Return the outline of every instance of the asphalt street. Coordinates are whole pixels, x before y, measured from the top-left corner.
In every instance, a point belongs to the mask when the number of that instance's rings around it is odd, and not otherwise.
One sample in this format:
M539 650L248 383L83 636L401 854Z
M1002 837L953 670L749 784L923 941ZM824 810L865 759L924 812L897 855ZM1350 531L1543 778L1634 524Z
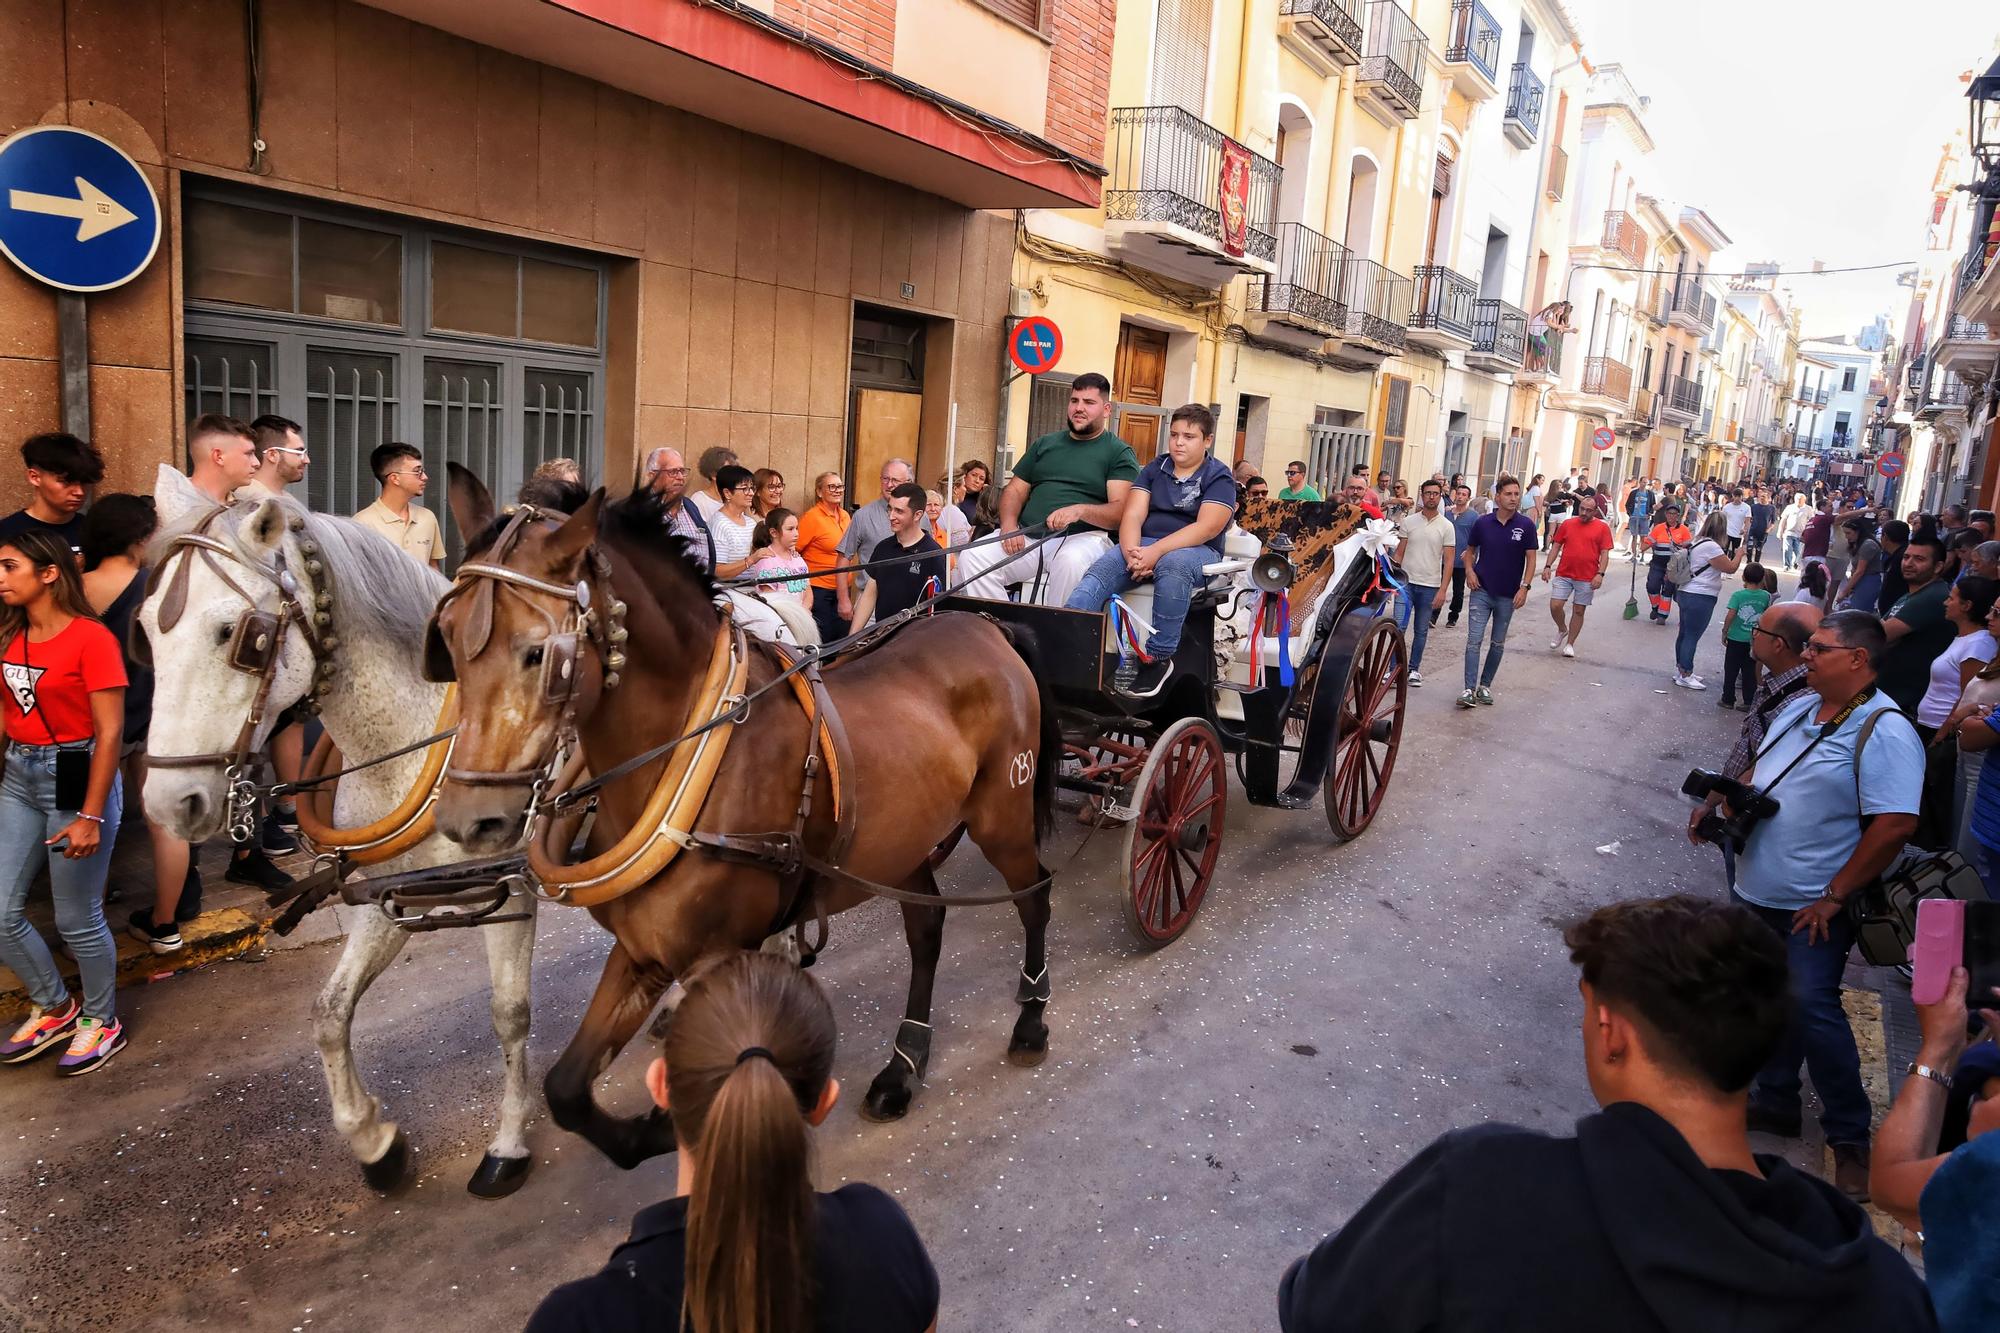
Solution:
M1135 946L1118 902L1117 836L1100 832L1058 879L1052 947L1051 1057L1032 1071L1005 1063L1020 929L1008 909L963 910L947 926L931 1072L908 1119L885 1127L860 1120L858 1098L888 1054L907 974L900 919L881 903L837 919L819 969L842 1023L837 1073L848 1092L818 1135L821 1186L866 1179L896 1194L925 1238L943 1281L942 1329L1273 1329L1279 1275L1419 1148L1444 1130L1491 1120L1561 1131L1593 1107L1580 1064L1574 978L1559 928L1603 902L1673 890L1722 894L1720 860L1687 844L1679 783L1691 765L1719 763L1741 716L1671 685L1671 630L1620 619L1629 567L1616 561L1573 661L1552 654L1543 584L1516 618L1493 708L1454 708L1465 629L1434 632L1384 813L1359 841L1336 846L1320 813L1251 809L1234 785L1218 877L1191 932L1159 953ZM1 1070L0 1327L482 1331L517 1327L549 1286L596 1269L639 1208L671 1190L671 1158L623 1172L542 1117L533 1125L534 1175L512 1199L484 1203L463 1190L490 1131L499 1092L481 946L467 933L418 938L365 1001L355 1039L363 1075L410 1138L420 1178L395 1198L370 1191L331 1125L310 1029L310 1000L335 959L329 944L214 965L121 996L133 1045L98 1076L62 1081L50 1061ZM535 1083L572 1032L608 943L581 911L544 909L534 975ZM645 1050L631 1049L599 1085L607 1106L636 1112ZM998 881L968 847L948 865L946 892L994 887ZM1068 860L1085 831L1065 818L1054 858ZM1720 679L1719 618L1699 669Z

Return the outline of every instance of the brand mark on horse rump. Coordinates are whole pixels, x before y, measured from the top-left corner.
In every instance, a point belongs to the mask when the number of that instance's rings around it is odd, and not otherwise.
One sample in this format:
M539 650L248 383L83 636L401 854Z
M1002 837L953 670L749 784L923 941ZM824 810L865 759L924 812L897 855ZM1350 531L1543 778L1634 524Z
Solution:
M1035 772L1035 754L1031 751L1023 751L1011 759L1009 780L1011 789L1026 785L1033 781Z

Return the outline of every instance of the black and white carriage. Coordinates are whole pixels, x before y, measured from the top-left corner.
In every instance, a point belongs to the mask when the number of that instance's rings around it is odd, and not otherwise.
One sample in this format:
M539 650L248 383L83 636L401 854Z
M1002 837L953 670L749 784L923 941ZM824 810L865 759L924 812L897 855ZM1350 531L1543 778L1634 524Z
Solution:
M1187 929L1211 885L1225 827L1230 757L1251 804L1298 810L1319 803L1337 840L1353 839L1367 828L1382 805L1404 729L1408 658L1390 557L1396 543L1393 526L1342 505L1267 502L1244 510L1191 604L1171 673L1157 694L1141 699L1118 689L1118 667L1132 652L1130 624L1150 620L1151 584L1124 593L1115 611L1100 612L956 597L940 606L981 612L1032 630L1059 709L1066 756L1059 783L1091 800L1123 829L1124 900L1130 928L1149 947L1170 943Z

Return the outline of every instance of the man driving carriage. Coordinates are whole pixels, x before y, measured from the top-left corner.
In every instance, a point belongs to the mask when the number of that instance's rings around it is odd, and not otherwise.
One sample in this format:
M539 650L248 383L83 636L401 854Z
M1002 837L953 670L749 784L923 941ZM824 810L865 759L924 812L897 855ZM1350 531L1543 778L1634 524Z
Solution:
M1015 467L999 501L1002 542L970 547L958 556L958 589L969 596L1005 600L1009 585L1026 585L1027 600L1062 606L1095 561L1114 549L1109 533L1117 530L1124 517L1128 494L1141 469L1131 448L1108 428L1112 410L1110 384L1101 374L1081 374L1070 387L1066 429L1035 439ZM1060 535L1030 551L1020 528L1039 524Z
M1215 421L1208 408L1190 403L1176 409L1169 418L1168 453L1150 460L1130 489L1119 524L1117 546L1103 554L1088 569L1065 603L1072 609L1102 611L1112 597L1149 578L1154 584L1152 623L1143 648L1144 659L1126 693L1144 697L1157 694L1170 672L1191 598L1203 581L1203 566L1222 557L1224 535L1235 512L1237 487L1229 468L1211 456Z

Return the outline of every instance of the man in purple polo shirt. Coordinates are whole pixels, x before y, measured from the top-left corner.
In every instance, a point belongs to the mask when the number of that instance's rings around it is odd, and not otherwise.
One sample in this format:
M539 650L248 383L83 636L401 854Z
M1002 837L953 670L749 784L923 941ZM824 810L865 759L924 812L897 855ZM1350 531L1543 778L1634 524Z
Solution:
M1513 612L1526 602L1528 582L1534 575L1538 542L1535 524L1520 514L1521 486L1517 478L1502 473L1494 486L1495 511L1476 520L1467 538L1466 564L1469 605L1469 629L1464 661L1464 690L1456 702L1459 708L1493 704L1491 685L1497 674ZM1481 671L1480 647L1490 623L1492 639Z

